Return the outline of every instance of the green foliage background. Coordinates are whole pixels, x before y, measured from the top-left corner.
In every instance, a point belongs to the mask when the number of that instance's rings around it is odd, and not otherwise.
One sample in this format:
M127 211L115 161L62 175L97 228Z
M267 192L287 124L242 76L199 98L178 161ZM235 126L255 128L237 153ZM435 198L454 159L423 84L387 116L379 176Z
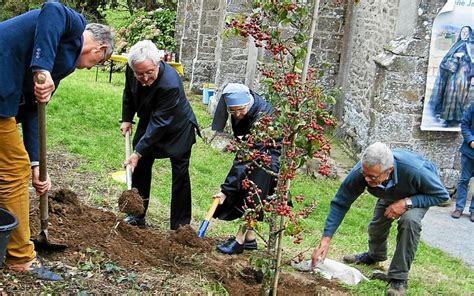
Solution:
M175 27L176 13L177 12L165 9L159 9L148 12L142 10L130 17L128 21L121 22L119 25L124 27L116 28L117 32L116 37L117 42L116 51L118 53L123 53L128 51L132 45L141 40L147 39L153 41L156 46L160 49L171 51L174 51L176 46L176 40L174 39Z
M28 11L31 9L38 7L45 1L42 0L0 0L0 22Z

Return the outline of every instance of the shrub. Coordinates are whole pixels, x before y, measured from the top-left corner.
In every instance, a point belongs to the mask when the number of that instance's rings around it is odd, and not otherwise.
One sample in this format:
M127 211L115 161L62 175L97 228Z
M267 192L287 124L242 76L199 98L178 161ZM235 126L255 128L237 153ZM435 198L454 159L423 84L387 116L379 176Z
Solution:
M26 12L29 10L40 6L43 1L44 0L0 0L0 21L3 21L21 14Z
M175 25L176 15L175 11L164 9L158 9L153 11L147 12L142 11L136 13L126 27L120 28L116 34L117 41L116 46L116 51L118 54L125 53L138 41L147 39L153 41L158 48L163 50L174 51L176 46L176 42L174 38Z
M263 201L260 197L261 190L250 179L244 179L241 187L248 190L247 207L244 217L249 229L255 226L253 222L262 211L270 214L265 219L269 226L266 257L255 264L262 271L264 276L260 295L276 295L282 255L282 236L287 235L293 237L296 244L301 242L304 229L302 220L308 217L316 206L315 201L305 203L302 195L295 196L295 202L303 206L291 207L290 202L290 185L296 174L296 170L308 159L313 158L320 159L319 174L328 175L327 157L331 148L329 135L336 123L334 119L326 109L335 102L332 90L323 89L318 84L318 70L305 68L302 61L309 60L308 44L310 37L307 33L313 18L310 14L310 6L300 2L287 1L254 0L251 14L230 16L227 21L228 28L225 35L232 33L247 38L251 36L256 46L264 49L268 58L260 63L260 71L262 75L261 83L264 88L263 96L273 105L273 115L262 116L250 135L244 141L234 142L232 148L238 151L249 172L256 168L262 168L277 178L277 185L273 194ZM271 171L271 156L262 149L258 150L256 143L268 149L277 148L281 150L279 173Z

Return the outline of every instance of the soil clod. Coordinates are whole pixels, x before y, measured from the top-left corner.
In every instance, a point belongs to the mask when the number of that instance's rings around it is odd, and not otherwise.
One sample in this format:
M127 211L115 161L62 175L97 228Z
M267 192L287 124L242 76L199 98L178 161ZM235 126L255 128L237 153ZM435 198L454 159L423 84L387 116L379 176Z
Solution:
M125 190L121 195L118 200L118 204L120 212L131 215L138 216L143 215L144 211L143 199L141 197L137 189L133 188L129 190Z

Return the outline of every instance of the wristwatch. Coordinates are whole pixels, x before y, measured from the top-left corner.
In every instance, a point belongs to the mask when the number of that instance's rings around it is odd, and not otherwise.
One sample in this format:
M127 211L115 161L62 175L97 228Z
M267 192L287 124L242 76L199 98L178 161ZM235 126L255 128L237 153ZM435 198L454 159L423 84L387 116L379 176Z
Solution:
M139 158L143 157L142 156L140 153L135 150L132 152L138 156L138 158Z
M413 208L413 204L411 199L409 198L405 198L405 206L406 210Z

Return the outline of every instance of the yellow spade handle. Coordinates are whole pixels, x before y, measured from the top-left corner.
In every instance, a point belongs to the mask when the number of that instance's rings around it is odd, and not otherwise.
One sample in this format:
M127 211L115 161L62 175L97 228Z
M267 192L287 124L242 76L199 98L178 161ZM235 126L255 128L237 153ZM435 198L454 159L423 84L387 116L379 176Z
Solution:
M205 220L209 221L211 220L214 213L216 209L219 205L220 200L219 198L215 198L213 202L206 215Z

